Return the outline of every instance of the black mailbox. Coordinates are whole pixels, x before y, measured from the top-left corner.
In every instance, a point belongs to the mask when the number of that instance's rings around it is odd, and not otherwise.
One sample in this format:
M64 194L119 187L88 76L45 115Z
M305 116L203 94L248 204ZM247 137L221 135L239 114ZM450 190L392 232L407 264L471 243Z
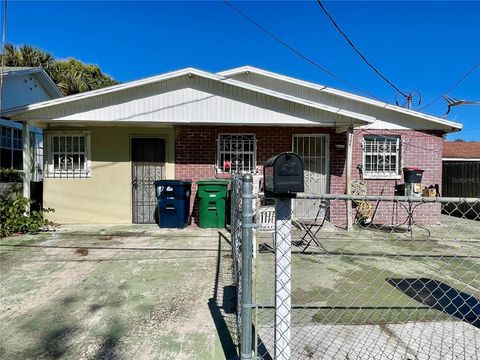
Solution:
M298 193L304 192L304 165L300 156L292 152L284 152L269 159L265 162L264 169L264 188L266 197L280 197L284 196L293 197Z

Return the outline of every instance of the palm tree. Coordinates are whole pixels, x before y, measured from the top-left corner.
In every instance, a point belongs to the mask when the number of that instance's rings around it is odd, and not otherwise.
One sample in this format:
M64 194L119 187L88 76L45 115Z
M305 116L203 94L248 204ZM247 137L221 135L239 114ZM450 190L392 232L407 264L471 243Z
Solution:
M61 91L66 95L74 94L87 91L106 87L117 84L117 82L101 72L101 70L98 66L94 65L85 64L73 58L69 58L69 59L56 62L55 66L52 70L52 75Z
M48 72L54 64L55 60L52 54L33 46L29 45L22 45L18 48L11 44L6 44L3 52L1 55L4 61L4 66L12 66L37 67L41 67Z
M117 84L118 82L102 72L98 66L84 63L73 58L65 60L55 60L52 54L41 49L30 45L22 45L18 48L11 44L6 44L0 58L4 60L4 66L13 66L42 67L57 85L64 95L70 95L87 91L101 88Z

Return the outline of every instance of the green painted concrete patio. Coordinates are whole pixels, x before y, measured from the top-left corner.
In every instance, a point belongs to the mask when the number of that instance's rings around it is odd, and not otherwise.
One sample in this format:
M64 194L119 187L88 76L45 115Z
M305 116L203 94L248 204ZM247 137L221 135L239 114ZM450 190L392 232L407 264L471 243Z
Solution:
M304 254L302 244L292 247L292 341L292 358L337 359L372 359L393 359L416 358L420 359L475 358L480 354L480 331L474 314L448 314L449 306L459 310L464 304L459 293L470 296L473 303L478 303L480 294L480 221L471 220L442 215L441 224L424 228L414 226L412 234L404 229L380 228L356 226L351 232L326 224L316 236L326 251L313 243ZM259 334L259 354L266 358L273 354L275 259L272 235L267 233L256 237L261 250L256 257L254 301L260 308L254 318ZM441 283L453 291L454 296L445 292L442 298L433 298ZM303 233L293 226L292 243L297 243ZM409 282L403 290L393 284L400 281ZM480 310L475 304L475 311Z
M159 229L156 225L130 226L67 226L51 232L0 239L1 280L0 297L0 321L1 325L0 358L7 359L59 358L72 359L213 359L235 358L234 317L223 312L223 287L231 285L231 252L226 231L192 229L178 230Z

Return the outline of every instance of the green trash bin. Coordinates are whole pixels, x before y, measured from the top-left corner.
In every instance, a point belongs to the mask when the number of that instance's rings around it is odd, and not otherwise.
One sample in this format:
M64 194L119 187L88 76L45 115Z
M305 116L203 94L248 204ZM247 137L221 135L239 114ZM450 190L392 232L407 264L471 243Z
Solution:
M219 179L205 179L197 182L198 186L199 210L199 224L200 228L224 228L226 220L226 204L228 192L227 187L228 189L229 180Z

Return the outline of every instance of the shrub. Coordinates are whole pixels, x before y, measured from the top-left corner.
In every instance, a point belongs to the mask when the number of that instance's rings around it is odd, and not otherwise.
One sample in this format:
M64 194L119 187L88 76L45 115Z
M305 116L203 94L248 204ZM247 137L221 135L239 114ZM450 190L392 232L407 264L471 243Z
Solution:
M23 173L20 171L14 169L6 168L0 168L0 182L3 183L22 182L23 180Z
M16 233L34 233L38 231L43 227L53 225L51 221L44 219L43 214L47 212L53 212L53 209L45 209L41 211L29 211L31 200L24 197L17 197L14 199L5 199L0 205L0 236L4 237Z

